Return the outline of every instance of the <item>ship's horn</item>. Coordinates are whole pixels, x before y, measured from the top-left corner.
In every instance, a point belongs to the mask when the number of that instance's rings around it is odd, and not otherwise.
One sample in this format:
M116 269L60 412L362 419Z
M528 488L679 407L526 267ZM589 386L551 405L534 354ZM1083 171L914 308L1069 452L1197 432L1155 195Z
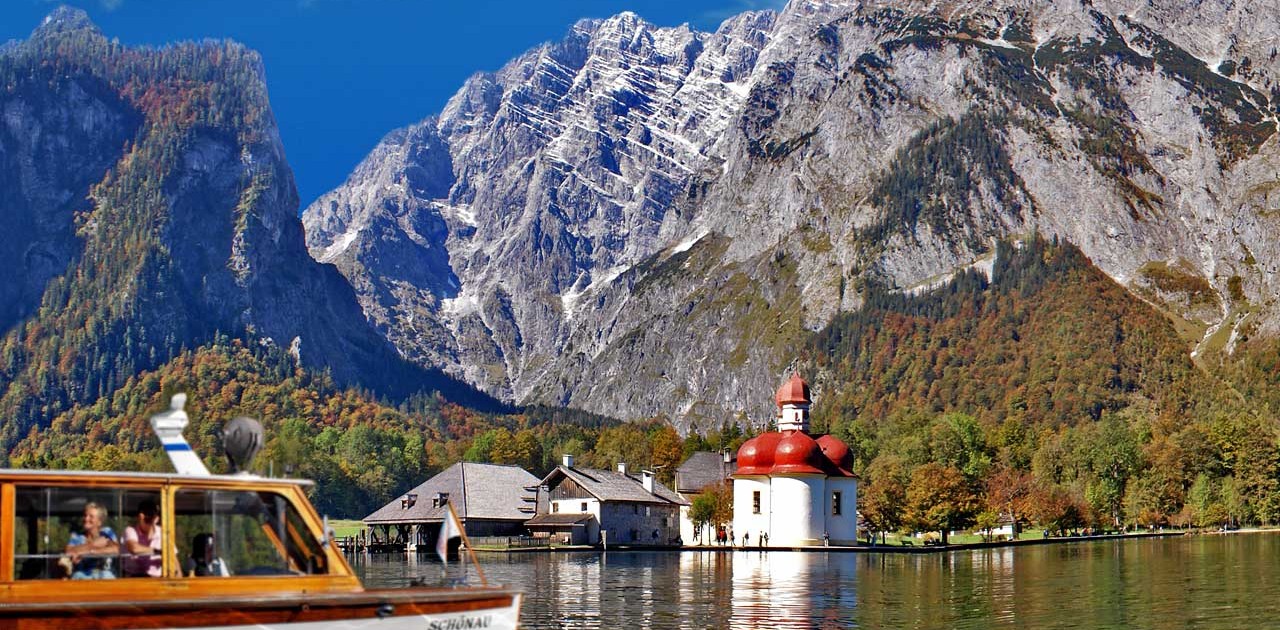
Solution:
M229 461L232 473L249 473L249 465L261 449L263 445L263 427L258 420L243 416L238 416L229 421L221 430L224 451Z

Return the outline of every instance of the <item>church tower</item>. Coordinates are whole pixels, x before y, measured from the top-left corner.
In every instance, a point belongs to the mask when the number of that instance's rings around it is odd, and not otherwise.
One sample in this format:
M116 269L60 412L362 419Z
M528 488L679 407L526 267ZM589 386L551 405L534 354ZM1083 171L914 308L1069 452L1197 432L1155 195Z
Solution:
M809 386L799 375L793 373L790 379L776 392L776 402L779 409L778 430L782 432L793 431L809 432L809 413L811 402Z

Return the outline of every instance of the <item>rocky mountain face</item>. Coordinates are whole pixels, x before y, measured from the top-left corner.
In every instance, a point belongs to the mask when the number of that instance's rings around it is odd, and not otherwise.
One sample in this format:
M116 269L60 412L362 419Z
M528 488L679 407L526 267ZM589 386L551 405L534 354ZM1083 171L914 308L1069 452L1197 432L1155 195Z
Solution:
M569 405L620 417L667 415L685 429L743 414L755 423L768 420L771 388L811 333L863 302L868 285L917 292L941 284L958 269L990 267L997 241L1037 232L1074 242L1103 271L1172 318L1197 357L1228 351L1247 336L1276 335L1280 205L1278 4L1011 0L999 2L795 2L779 13L744 13L710 33L655 27L630 14L578 23L563 40L533 49L496 72L474 75L438 115L387 136L345 183L310 206L302 218L313 257L336 266L354 287L366 315L406 357L447 371L505 400Z
M10 271L0 276L0 406L5 446L70 405L90 402L187 348L195 348L221 334L290 348L305 366L331 370L338 382L381 388L432 386L468 391L439 373L404 364L389 344L368 326L351 288L332 266L315 263L306 251L294 184L267 101L260 60L256 54L232 43L181 44L158 50L131 49L108 41L81 11L62 8L50 15L28 40L7 46L0 57L0 265Z

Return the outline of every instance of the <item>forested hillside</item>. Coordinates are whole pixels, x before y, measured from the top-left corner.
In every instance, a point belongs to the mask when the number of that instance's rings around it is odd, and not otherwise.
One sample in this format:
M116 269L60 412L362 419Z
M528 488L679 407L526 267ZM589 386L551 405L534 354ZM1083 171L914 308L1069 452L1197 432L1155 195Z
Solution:
M1169 319L1104 276L1073 246L1036 237L1017 247L1000 244L990 278L978 271L961 272L947 287L916 297L872 289L866 309L843 315L812 339L808 369L819 375L815 419L851 444L864 479L867 513L888 530L903 524L936 530L943 524L919 521L938 500L951 506L957 527L1012 512L1052 526L1185 523L1215 525L1226 521L1275 522L1280 519L1280 432L1268 398L1257 385L1237 388L1213 373L1237 375L1240 383L1274 382L1274 353L1243 353L1208 373L1195 365ZM930 487L953 488L946 498L928 497Z
M450 403L434 395L414 396L395 406L364 391L338 387L331 377L299 367L286 351L220 336L208 346L184 352L157 369L128 378L121 387L92 403L57 415L47 429L33 428L9 455L15 467L163 471L171 468L148 424L149 415L165 408L172 393L186 391L191 422L185 435L214 471L226 470L216 432L222 423L239 414L261 419L268 435L264 450L256 461L256 472L310 478L319 482L312 498L318 508L333 515L358 518L459 460L517 464L540 476L552 469L563 453L576 454L581 465L609 467L622 460L643 467L659 466L668 481L688 450L709 446L699 439L683 441L670 425L659 420L621 424L609 419L570 410L534 408L517 415L485 414ZM723 438L725 446L736 446L744 436L731 428Z
M288 348L304 367L329 371L337 381L403 397L415 391L444 390L453 400L490 407L492 401L434 370L408 364L367 324L351 289L331 267L316 263L306 253L293 183L267 99L261 61L256 53L232 42L183 43L160 49L130 48L105 38L82 12L61 7L26 40L0 51L0 108L6 117L0 138L0 265L7 269L0 282L0 465L17 439L65 411L112 394L142 370L156 369L185 348L202 347L220 334Z

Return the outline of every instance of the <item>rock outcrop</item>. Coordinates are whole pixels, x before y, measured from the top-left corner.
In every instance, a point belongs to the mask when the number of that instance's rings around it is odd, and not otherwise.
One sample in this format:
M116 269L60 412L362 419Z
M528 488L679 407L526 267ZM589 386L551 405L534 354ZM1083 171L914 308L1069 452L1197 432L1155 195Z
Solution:
M1280 92L1275 2L1243 3L996 2L795 2L779 13L744 13L710 33L652 26L632 14L576 24L564 40L531 50L496 73L473 76L439 115L387 136L344 185L313 203L304 214L308 247L318 260L334 263L355 289L366 314L406 357L444 370L506 400L570 405L621 417L665 414L685 428L742 414L758 423L769 417L766 395L806 334L859 303L867 282L913 290L940 284L957 269L990 262L994 241L1035 231L1071 240L1111 277L1206 330L1206 340L1222 328L1276 335L1280 146L1276 138ZM1176 268L1195 295L1154 287L1156 268Z

